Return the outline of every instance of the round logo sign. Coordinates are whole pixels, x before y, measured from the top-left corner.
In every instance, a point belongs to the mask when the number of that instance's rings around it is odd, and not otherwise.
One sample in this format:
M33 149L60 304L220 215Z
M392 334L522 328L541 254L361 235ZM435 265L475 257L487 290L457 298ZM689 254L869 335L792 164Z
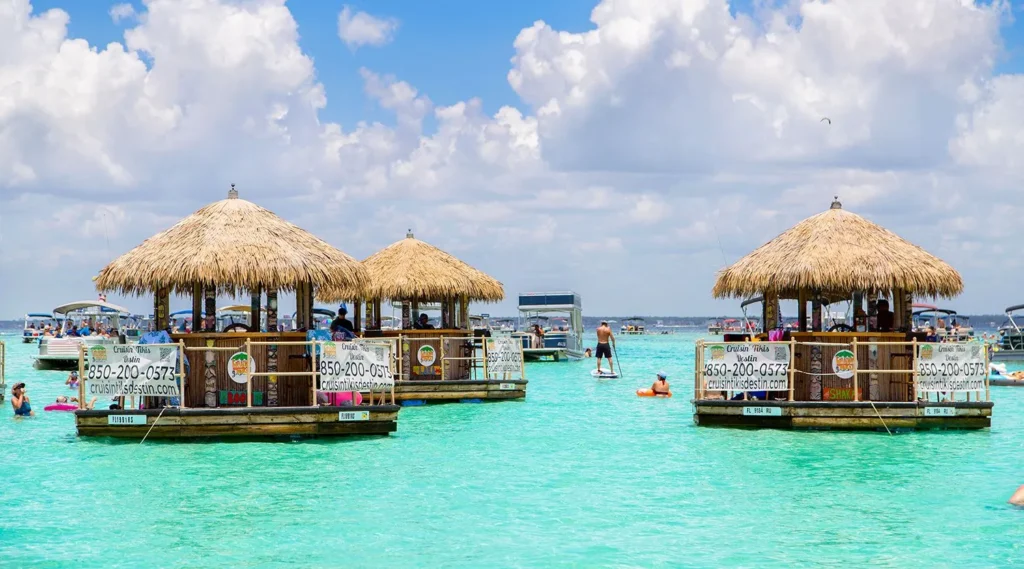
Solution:
M854 353L846 348L837 352L834 356L832 362L833 371L838 378L843 379L849 379L853 377L856 365Z
M418 362L423 366L432 366L436 360L436 352L434 348L428 345L423 345L418 349L417 356Z
M228 375L231 380L236 383L243 384L247 383L250 373L254 372L254 362L246 352L237 352L231 356L228 362Z

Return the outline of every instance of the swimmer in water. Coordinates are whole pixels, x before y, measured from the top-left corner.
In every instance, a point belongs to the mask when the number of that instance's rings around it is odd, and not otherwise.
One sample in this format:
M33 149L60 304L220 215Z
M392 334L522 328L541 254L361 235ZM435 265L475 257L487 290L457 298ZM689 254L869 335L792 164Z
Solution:
M591 348L587 347L585 351L585 357L588 358L592 357L592 352Z
M79 383L79 377L77 371L72 371L69 375L65 383L67 387L73 388L77 388Z
M1017 489L1017 491L1010 497L1009 503L1015 506L1024 507L1024 485L1023 485Z
M663 372L658 372L656 381L652 385L651 390L656 395L670 395L670 387L667 381L667 375Z
M11 403L14 410L15 416L34 416L34 411L31 409L29 397L25 393L25 383L21 382L12 387L11 393L12 395Z

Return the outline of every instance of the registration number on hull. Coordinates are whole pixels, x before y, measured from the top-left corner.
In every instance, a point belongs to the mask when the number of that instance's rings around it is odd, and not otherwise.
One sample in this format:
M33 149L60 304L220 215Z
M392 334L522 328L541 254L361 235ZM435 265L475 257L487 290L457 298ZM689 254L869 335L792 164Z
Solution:
M108 415L108 425L147 425L146 415L132 414L134 415Z
M924 415L927 416L948 417L957 415L956 408L952 407L925 407L924 411Z
M782 416L782 410L780 407L770 406L744 406L742 412L743 416Z
M516 388L516 384L512 383L500 383L499 386L499 390L515 390Z
M343 411L338 413L338 421L369 421L369 411Z

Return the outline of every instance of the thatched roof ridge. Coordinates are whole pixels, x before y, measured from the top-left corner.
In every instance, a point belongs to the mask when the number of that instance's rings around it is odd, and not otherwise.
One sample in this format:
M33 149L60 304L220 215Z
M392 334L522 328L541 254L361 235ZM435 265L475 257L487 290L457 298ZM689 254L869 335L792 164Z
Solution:
M223 292L235 293L240 290L254 290L258 287L292 291L299 283L310 282L316 287L344 287L359 289L367 283L367 274L358 261L299 227L282 219L269 210L237 197L233 186L228 198L205 206L168 229L153 236L104 267L94 281L98 290L140 295L165 286L178 293L190 293L193 284L215 285Z
M365 259L362 263L369 276L369 283L365 288L363 298L367 300L426 301L453 300L465 294L473 301L497 302L504 298L504 289L502 283L435 246L416 239L410 231L407 236ZM348 289L321 290L317 297L328 302L353 299L355 295Z
M960 274L948 264L890 231L856 214L843 210L837 198L829 210L804 220L719 273L713 291L715 297L743 297L770 292L776 293L785 298L794 298L799 290L818 291L846 297L856 291L890 292L898 288L923 296L953 297L962 291L963 283Z

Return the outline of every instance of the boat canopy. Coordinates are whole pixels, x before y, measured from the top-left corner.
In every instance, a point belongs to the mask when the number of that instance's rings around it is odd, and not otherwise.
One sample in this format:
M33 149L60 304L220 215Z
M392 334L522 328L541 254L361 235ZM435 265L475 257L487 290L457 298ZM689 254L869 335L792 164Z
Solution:
M633 317L627 318L623 320L623 323L632 322L645 322L645 320L643 317L635 316Z
M130 310L104 301L91 300L89 301L79 301L59 306L53 310L53 316L64 315L73 312L93 308L97 308L100 313L115 313L121 315L130 315Z
M185 316L192 317L192 309L186 309L184 310L179 310L168 315L172 318L178 316ZM201 317L205 317L205 311L201 313Z
M1014 305L1007 308L1006 307L1005 311L1008 315L1009 313L1024 309L1024 304L1020 304L1022 305Z
M54 315L50 313L28 313L25 317L26 320L41 319L53 319Z
M932 313L945 314L951 316L957 316L958 314L955 310L935 308L936 307L931 307L923 309L914 311L912 314L913 316L917 316L928 313ZM921 305L913 305L917 307Z
M548 292L524 293L519 295L519 311L539 312L550 311L569 311L581 309L582 304L580 295L570 291L562 292Z
M743 301L740 306L741 310L751 305L756 304L762 303L764 300L763 296L755 296Z

